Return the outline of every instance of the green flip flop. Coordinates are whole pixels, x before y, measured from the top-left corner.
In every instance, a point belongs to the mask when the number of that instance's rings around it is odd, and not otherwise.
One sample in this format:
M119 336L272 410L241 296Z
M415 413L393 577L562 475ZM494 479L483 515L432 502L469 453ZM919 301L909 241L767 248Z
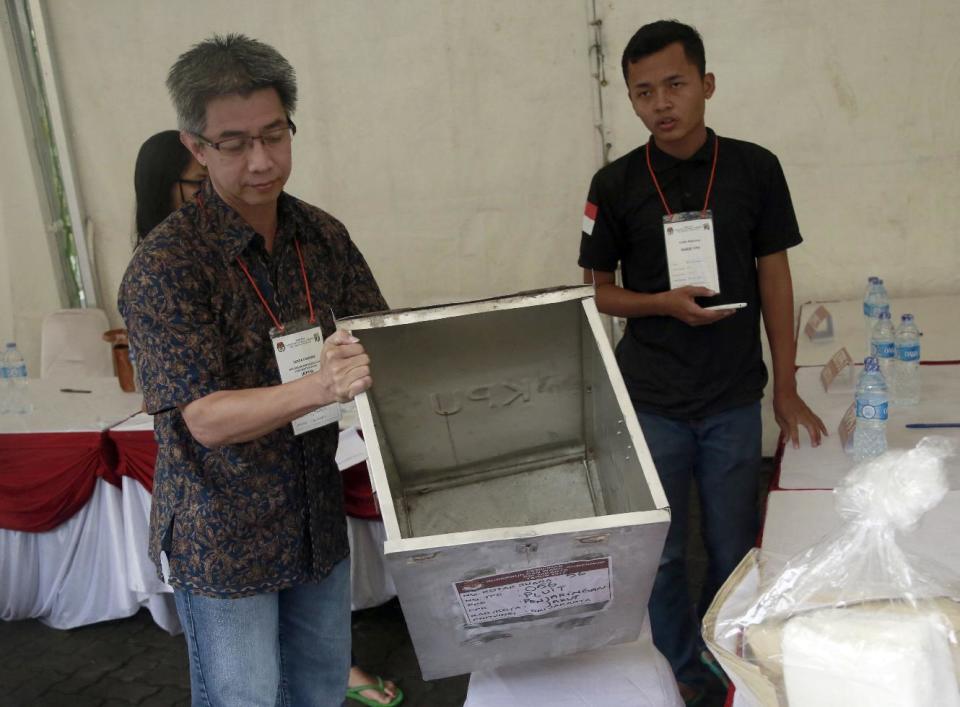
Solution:
M390 702L383 703L359 694L369 690L374 690L386 696L383 678L377 675L377 684L362 685L347 689L346 693L346 697L361 703L370 707L395 707L403 702L404 695L401 689L397 686L395 696Z

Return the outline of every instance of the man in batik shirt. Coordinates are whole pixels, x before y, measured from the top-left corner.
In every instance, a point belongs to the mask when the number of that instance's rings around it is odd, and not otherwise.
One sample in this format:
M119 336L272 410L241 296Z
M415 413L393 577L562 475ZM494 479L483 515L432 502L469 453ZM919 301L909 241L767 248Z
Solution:
M345 693L350 653L350 617L348 547L340 478L335 460L338 432L335 422L296 435L290 422L330 403L348 401L371 385L369 360L356 338L334 329L334 318L387 308L367 265L340 221L282 191L290 173L296 86L293 68L274 48L237 34L205 40L180 56L166 80L177 112L182 141L210 174L195 202L188 203L155 228L137 251L121 284L119 303L136 356L147 410L154 415L158 449L151 521L150 554L172 587L188 645L194 704L253 705L341 705ZM311 328L322 345L319 370L282 385L276 336Z

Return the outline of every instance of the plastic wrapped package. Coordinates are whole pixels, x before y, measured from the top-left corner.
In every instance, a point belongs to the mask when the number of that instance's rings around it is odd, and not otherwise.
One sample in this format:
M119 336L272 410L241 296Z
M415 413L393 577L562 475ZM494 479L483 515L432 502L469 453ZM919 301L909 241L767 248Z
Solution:
M960 645L960 582L951 572L927 560L907 555L897 542L897 533L911 531L925 513L937 505L948 490L942 461L956 450L945 438L925 437L912 451L893 450L855 467L835 490L837 511L845 523L835 532L785 562L754 549L719 591L704 620L704 638L737 687L740 705L780 707L960 707Z

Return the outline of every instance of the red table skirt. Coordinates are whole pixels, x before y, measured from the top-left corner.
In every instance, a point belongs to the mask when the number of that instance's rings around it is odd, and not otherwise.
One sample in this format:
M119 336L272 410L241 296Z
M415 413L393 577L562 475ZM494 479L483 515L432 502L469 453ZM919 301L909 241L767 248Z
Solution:
M130 476L152 492L157 446L152 431L110 431L103 432L0 434L0 528L28 532L41 532L53 529L70 518L88 502L99 477L116 486L121 486L121 477ZM345 509L348 515L364 519L379 519L379 515L365 461L343 471Z
M381 517L372 487L366 462L361 462L342 471L342 476L344 499L345 514L358 518L368 520L379 520Z
M137 480L146 488L152 491L153 477L157 453L157 447L152 431L116 431L112 430L106 433L115 446L118 459L117 476L128 476ZM342 471L345 513L351 516L363 519L380 519L380 514L375 499L366 462L361 462Z
M110 430L107 434L116 447L118 459L117 472L118 476L129 476L137 480L146 488L152 491L153 477L157 453L157 447L152 431L120 431ZM361 462L342 471L344 491L344 504L347 515L363 519L379 519L380 515L374 496L366 463Z
M121 480L116 473L116 451L102 432L81 432L77 433L53 433L7 434L0 435L0 528L31 532L41 532L53 529L71 517L88 502L98 477L118 486Z
M157 454L157 445L152 431L117 431L111 430L106 433L117 450L117 472L119 476L128 476L136 480L152 493L154 472Z

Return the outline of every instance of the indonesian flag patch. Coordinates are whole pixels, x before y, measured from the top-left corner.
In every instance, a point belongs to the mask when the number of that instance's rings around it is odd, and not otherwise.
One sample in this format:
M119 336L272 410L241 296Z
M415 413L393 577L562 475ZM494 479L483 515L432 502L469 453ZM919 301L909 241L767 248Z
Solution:
M585 206L582 226L582 230L587 236L592 235L598 211L597 205L587 201Z

